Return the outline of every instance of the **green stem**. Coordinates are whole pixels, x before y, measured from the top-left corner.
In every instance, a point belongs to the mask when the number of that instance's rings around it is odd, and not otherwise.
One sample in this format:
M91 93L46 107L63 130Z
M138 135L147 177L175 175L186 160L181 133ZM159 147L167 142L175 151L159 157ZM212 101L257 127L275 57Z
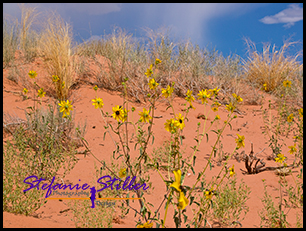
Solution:
M169 208L170 198L171 196L173 191L171 189L171 193L169 194L167 202L166 207L164 218L162 225L162 228L164 228L165 222L167 216L168 206Z

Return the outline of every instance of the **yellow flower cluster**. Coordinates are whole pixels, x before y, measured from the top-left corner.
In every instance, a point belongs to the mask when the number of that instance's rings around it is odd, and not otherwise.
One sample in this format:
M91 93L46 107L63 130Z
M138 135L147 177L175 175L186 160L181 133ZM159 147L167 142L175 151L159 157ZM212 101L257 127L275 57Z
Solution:
M165 130L173 134L174 133L175 133L179 130L177 129L181 129L181 130L185 127L184 118L181 114L180 112L177 117L176 115L176 120L172 118L166 121L165 126Z
M159 84L159 82L158 84L154 78L152 78L150 79L148 84L151 90L155 90ZM153 74L153 64L150 65L150 66L145 73L145 74L148 78L152 76ZM155 61L155 66L157 66L160 62L161 64L161 60L157 59Z

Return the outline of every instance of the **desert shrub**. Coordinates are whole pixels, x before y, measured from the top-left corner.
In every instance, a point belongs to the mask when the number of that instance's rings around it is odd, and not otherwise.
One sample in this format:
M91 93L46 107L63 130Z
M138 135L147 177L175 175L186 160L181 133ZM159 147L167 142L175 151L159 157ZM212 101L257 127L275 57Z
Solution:
M236 223L240 223L244 218L244 217L249 210L248 206L246 206L246 201L249 199L250 189L242 180L238 187L237 186L236 177L235 177L221 187L218 194L214 197L213 204L212 208L214 217L221 223L227 226L230 226ZM240 213L244 212L244 216Z
M50 104L47 110L41 108L35 109L31 108L27 113L27 121L19 122L19 125L11 127L8 123L5 127L13 136L4 147L3 154L4 171L3 184L4 191L3 198L3 209L6 211L30 215L45 203L46 201L43 195L45 191L33 189L23 192L27 187L23 182L26 177L34 175L38 177L38 179L42 178L50 182L54 175L59 181L58 171L63 170L62 178L73 168L77 160L75 156L77 143L72 139L74 122L61 117L60 113L55 113L53 108ZM81 128L78 132L84 133Z

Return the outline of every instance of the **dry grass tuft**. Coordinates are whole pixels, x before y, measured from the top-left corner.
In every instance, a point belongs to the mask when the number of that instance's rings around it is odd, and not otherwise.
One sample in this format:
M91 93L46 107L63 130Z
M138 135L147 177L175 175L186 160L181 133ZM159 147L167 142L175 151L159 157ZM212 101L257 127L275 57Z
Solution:
M23 3L19 5L21 12L20 34L19 38L20 40L20 48L24 53L24 55L27 61L32 61L35 56L36 56L37 52L37 46L39 38L39 34L35 32L35 31L31 29L32 25L37 22L37 18L41 13L42 12L37 12L37 7L33 7L29 5Z
M68 91L74 80L74 70L75 62L74 62L71 50L72 44L72 29L69 24L64 22L62 18L56 13L51 13L44 27L46 29L41 33L40 48L40 54L44 59L45 64L50 77L50 83L53 75L57 75L59 77L59 81L55 83L56 87L57 98L61 100L67 99L68 95Z
M248 49L249 56L247 60L243 60L244 68L246 79L260 89L264 84L267 84L266 89L267 92L273 92L277 87L281 85L284 80L291 80L295 79L296 72L300 66L297 61L296 61L300 54L298 54L294 57L290 56L286 56L286 50L297 42L285 42L283 46L278 50L277 50L275 45L265 44L263 48L262 54L257 51L255 43L249 39L245 39L246 44Z

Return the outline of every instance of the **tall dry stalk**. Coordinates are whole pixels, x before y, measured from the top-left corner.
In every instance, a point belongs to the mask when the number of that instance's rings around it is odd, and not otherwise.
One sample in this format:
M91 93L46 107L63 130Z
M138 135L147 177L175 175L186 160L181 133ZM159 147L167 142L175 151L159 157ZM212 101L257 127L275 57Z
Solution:
M72 29L69 24L64 22L62 18L56 13L52 13L47 19L47 21L41 36L40 52L44 59L47 70L51 79L53 74L59 76L59 81L55 83L56 87L56 91L58 99L63 100L67 99L68 95L68 91L74 80L74 64L72 55L71 51L73 34L72 36Z
M20 38L20 47L23 51L26 50L26 45L29 35L30 29L32 25L35 21L40 13L37 13L37 7L32 7L23 3L18 5L21 11L21 15Z

